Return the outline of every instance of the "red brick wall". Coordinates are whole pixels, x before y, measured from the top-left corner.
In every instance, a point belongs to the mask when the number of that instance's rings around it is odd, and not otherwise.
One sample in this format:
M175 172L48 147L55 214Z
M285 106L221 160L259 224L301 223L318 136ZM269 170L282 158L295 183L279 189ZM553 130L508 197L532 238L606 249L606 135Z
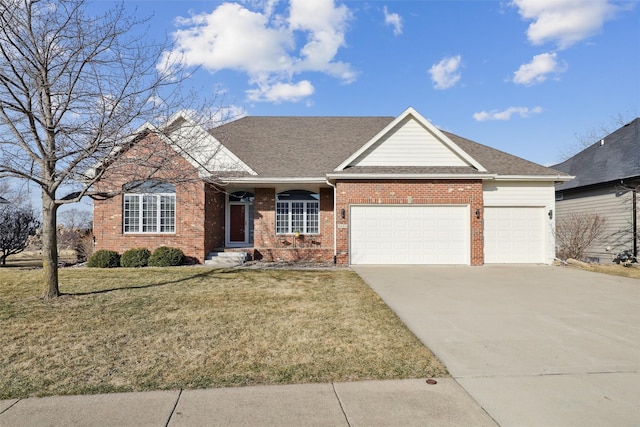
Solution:
M97 189L104 191L112 189L119 191L125 183L150 176L176 182L176 232L172 234L124 234L122 222L122 195L94 203L94 230L97 249L111 249L121 253L128 248L145 247L152 251L162 245L178 247L201 263L210 250L225 247L225 193L217 188L198 179L197 171L183 158L177 155L156 137L150 136L122 155L118 163L103 179ZM385 180L368 182L351 180L337 182L337 262L345 264L349 262L349 205L354 204L462 204L470 206L471 254L471 265L483 265L483 222L475 216L476 209L483 211L482 181L476 180ZM253 256L267 260L297 261L302 260L329 261L333 260L334 234L333 188L320 188L320 234L307 236L275 235L275 188L256 188L255 192L254 213L254 247ZM173 153L170 163L142 168L138 159L151 159L163 150ZM340 215L344 208L345 218Z
M445 204L452 205L461 204L470 205L471 254L470 255L471 265L480 265L484 264L483 247L483 214L479 220L475 214L476 208L483 212L483 201L482 182L478 180L384 180L367 182L351 180L337 182L337 244L338 262L344 264L349 263L349 205L354 204L386 204L390 205L413 204L433 205L438 204ZM345 209L345 219L341 218L341 209Z
M214 250L214 249L223 248L225 244L225 210L226 196L224 191L210 184L206 184L204 197L205 199L204 235L204 241L205 255Z
M262 259L268 261L320 261L329 262L333 260L333 192L331 188L320 188L320 234L308 235L296 237L292 235L276 235L275 230L275 213L276 195L275 188L256 188L255 192L254 211L254 246L255 250L252 256L256 259Z
M155 136L148 136L131 149L124 153L103 178L96 188L101 191L120 191L125 183L150 177L172 181L176 184L176 232L171 234L137 233L123 233L123 199L122 195L107 199L94 201L94 221L95 249L109 249L121 253L130 248L144 247L152 251L160 246L171 246L180 248L186 255L202 262L208 250L219 242L213 235L214 231L205 238L205 229L218 230L221 218L224 226L224 198L212 197L210 201L206 197L213 192L212 187L199 179L196 170L182 157L178 155Z

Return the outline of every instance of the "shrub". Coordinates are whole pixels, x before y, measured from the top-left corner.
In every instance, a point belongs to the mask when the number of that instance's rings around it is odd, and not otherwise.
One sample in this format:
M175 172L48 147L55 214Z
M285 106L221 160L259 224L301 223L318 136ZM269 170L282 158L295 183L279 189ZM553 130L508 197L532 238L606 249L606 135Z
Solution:
M119 267L120 263L120 256L117 252L109 250L98 250L88 259L87 264L88 267L101 268L114 268Z
M149 266L163 267L170 266L177 266L182 264L184 258L184 254L180 249L172 247L162 246L157 248L150 257L148 263Z
M143 267L147 266L151 254L149 250L145 248L134 248L128 250L123 253L120 259L120 265L123 267L134 268Z
M567 259L571 258L582 261L585 257L585 253L592 244L598 241L606 230L606 218L599 214L582 212L574 212L558 217L556 225L555 235L556 241L556 256L561 259Z

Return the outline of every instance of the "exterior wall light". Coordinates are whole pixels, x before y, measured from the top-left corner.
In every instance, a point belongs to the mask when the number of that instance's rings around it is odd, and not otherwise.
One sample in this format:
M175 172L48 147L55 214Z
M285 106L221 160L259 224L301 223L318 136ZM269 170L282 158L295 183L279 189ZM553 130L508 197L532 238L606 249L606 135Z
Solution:
M481 214L480 209L476 209L475 214L476 218L479 219L480 219Z
M346 215L345 209L341 209L341 213L340 211L341 217L343 219L345 219L345 215Z
M553 219L553 210L549 210L548 214L549 218L549 219Z

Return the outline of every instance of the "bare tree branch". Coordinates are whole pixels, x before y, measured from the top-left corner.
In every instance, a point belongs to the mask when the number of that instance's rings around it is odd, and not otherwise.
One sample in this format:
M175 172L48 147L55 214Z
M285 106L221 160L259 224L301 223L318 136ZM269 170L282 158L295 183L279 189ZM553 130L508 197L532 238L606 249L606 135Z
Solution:
M606 225L606 219L602 215L576 212L565 215L559 219L556 225L555 235L556 235L557 256L562 259L573 259L580 260L584 259L585 253L588 247L598 239L604 233Z
M148 21L131 15L122 4L98 15L88 10L86 0L0 0L0 177L7 176L30 180L40 187L42 196L43 264L45 272L44 297L48 298L58 296L56 228L58 206L79 201L83 196L113 196L115 192L101 193L92 187L114 163L114 155L130 148L136 132L145 123L153 123L191 104L181 88L188 74L174 64L168 65L164 51L170 51L168 44L148 41L145 34L138 32ZM149 153L137 161L135 171L151 174L171 168L171 158L184 154L179 149L170 154L165 150L163 155ZM157 133L164 143L174 138L164 130L149 126L149 133ZM176 179L194 179L183 172L176 171ZM185 152L191 152L191 147L184 147Z

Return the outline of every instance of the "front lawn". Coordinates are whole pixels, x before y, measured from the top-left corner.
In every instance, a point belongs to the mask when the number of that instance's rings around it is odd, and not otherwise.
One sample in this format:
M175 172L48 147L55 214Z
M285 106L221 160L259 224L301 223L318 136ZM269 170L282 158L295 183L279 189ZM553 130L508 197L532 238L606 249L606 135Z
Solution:
M416 378L446 375L446 370L354 272L349 271L217 270L201 267L117 269L61 269L60 277L62 297L51 301L39 300L41 274L40 270L0 269L0 398L149 390L403 378Z
M605 274L614 275L636 279L640 279L640 268L637 264L633 264L628 267L621 265L613 264L589 264L588 267L582 267L573 265L568 268L577 268L582 270L596 272Z

